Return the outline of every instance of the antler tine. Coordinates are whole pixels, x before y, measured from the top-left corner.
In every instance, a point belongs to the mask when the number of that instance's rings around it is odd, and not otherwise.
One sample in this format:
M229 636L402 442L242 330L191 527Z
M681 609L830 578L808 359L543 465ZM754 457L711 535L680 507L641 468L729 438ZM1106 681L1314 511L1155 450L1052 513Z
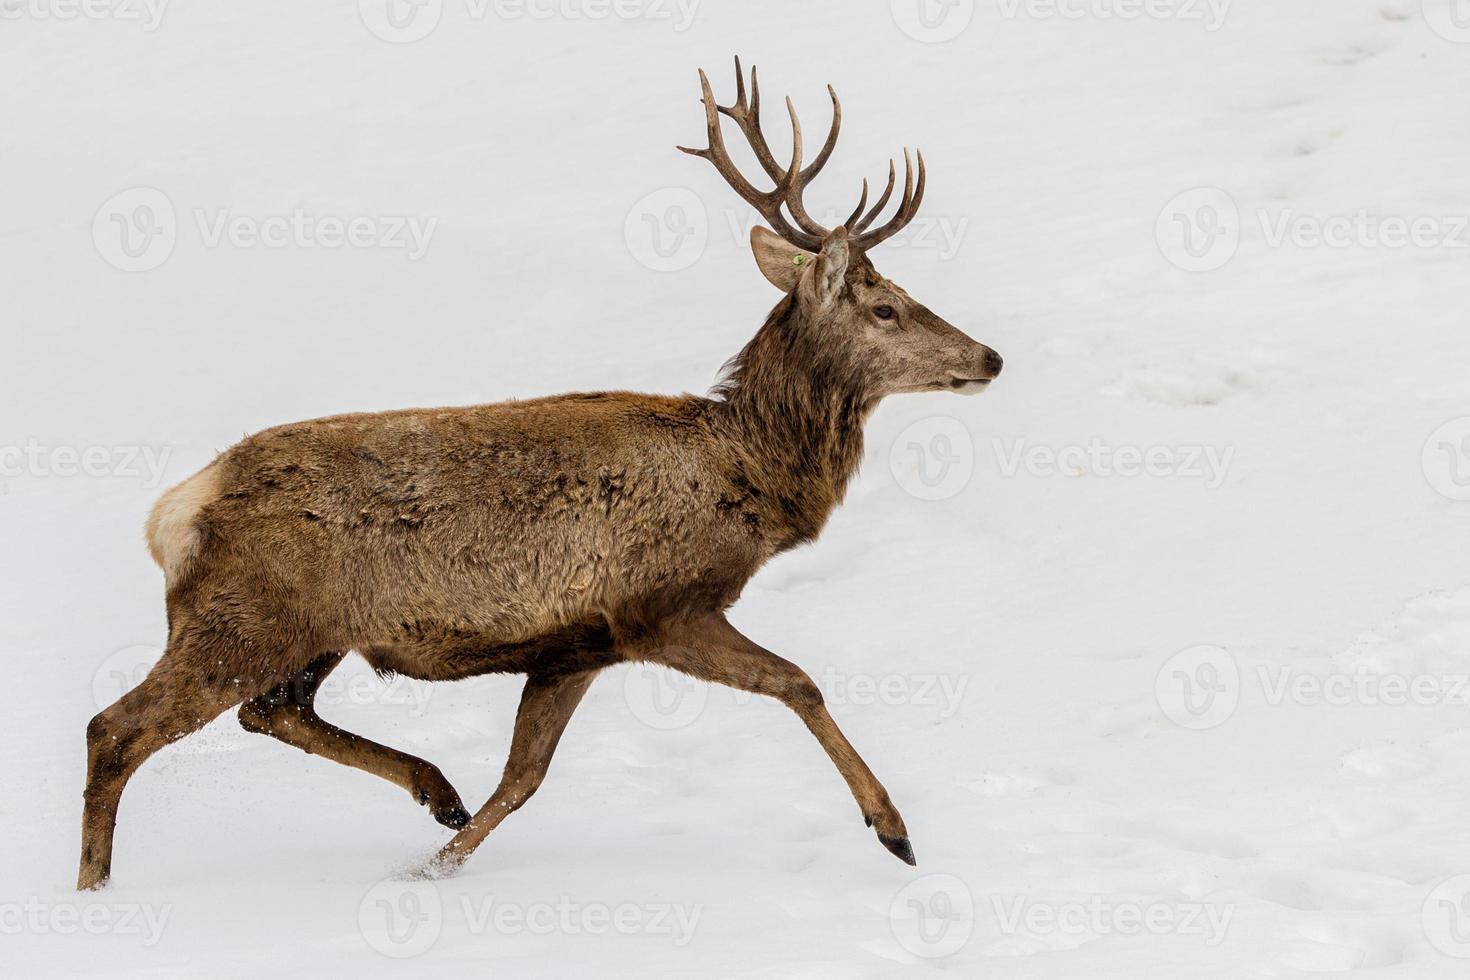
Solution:
M835 137L830 135L818 158L810 168L801 168L803 144L802 131L793 101L788 96L786 103L791 120L793 132L793 157L786 184L785 202L788 210L798 226L806 233L823 240L830 231L812 218L805 208L803 196L805 187L821 168L835 141Z
M750 100L747 104L743 70L739 57L735 56L737 95L736 102L731 106L716 106L717 110L735 121L746 138L763 169L772 180L780 182L787 173L776 161L760 128L759 114L760 102L757 69L754 65L751 71Z
M892 159L889 160L890 167L887 184L881 196L871 209L854 225L849 226L851 232L855 235L861 235L883 210L890 198L896 184L896 170Z
M833 120L826 140L812 164L804 169L800 169L800 160L794 158L792 168L798 172L797 178L791 183L787 198L787 206L797 224L807 232L825 237L829 231L813 219L805 209L803 196L806 186L824 167L836 144L840 129L842 115L840 101L831 85L827 88L833 104ZM799 139L800 127L792 101L788 97L787 104L792 120L794 132Z
M827 89L833 105L833 117L828 136L822 148L810 166L802 172L803 181L808 181L824 167L834 148L839 135L842 117L841 105L836 93L832 86L828 84Z
M876 230L862 234L859 238L859 244L865 249L882 242L904 228L915 216L923 198L926 180L925 166L921 150L917 154L918 162L917 185L915 185L914 170L907 147L904 151L905 167L905 182L904 191L898 209L888 222Z
M853 229L867 203L869 188L868 181L864 177L862 187L862 193L858 204L854 210L843 224L843 226L849 229Z
M750 139L759 156L764 144L764 138L750 137L745 109L738 101L732 111L717 105L705 71L699 71L706 116L708 147L702 150L679 146L681 151L709 160L717 171L736 192L759 212L779 235L791 243L805 249L818 249L824 235L794 228L781 212L781 204L787 200L790 187L799 175L800 159L800 134L797 128L792 167L786 171L774 165L776 185L771 191L761 192L741 174L730 157L724 142L719 119L720 111L733 117ZM769 158L769 149L765 147L765 155Z

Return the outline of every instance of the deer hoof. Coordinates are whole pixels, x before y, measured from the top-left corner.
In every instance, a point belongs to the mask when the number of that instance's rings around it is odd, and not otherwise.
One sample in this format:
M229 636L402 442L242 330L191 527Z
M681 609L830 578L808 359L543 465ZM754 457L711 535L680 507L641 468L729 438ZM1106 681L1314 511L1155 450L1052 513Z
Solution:
M907 837L890 837L879 834L879 839L886 849L908 865L915 866L916 861L910 841Z
M461 805L455 804L433 810L433 815L437 822L452 829L459 830L466 826L470 820L470 813Z

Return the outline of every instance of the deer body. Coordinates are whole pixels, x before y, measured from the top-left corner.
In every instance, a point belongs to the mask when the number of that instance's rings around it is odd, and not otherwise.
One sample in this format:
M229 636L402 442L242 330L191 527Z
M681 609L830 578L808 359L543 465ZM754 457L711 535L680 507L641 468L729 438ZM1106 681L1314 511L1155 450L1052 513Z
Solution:
M1000 370L999 356L944 322L874 270L865 251L911 219L924 190L922 157L916 191L910 172L896 217L878 231L863 232L888 200L896 179L865 218L866 186L850 232L817 227L800 203L800 190L830 152L841 116L834 94L834 128L816 164L802 170L799 124L790 168L777 168L760 138L756 79L748 106L742 80L736 106L718 108L702 76L711 146L702 152L781 234L758 229L751 242L761 271L786 294L710 398L604 392L468 407L336 416L272 428L243 440L161 499L147 523L150 549L165 571L169 634L166 652L144 682L90 722L80 887L96 887L109 877L117 803L130 774L153 752L236 705L244 728L392 780L458 833L441 851L434 870L453 870L540 785L562 732L593 676L612 662L643 660L780 700L800 716L842 774L867 821L890 851L913 864L905 825L880 784L831 719L818 688L802 670L739 634L723 617L748 580L773 555L816 537L860 464L863 421L883 396L904 391L981 391ZM527 675L504 778L473 818L436 766L337 728L314 713L317 686L354 649L376 669L434 681L507 671ZM763 194L734 174L720 140L716 109L736 119L778 187Z
M222 453L202 476L210 489L188 517L188 537L180 537L177 520L158 544L173 605L187 611L176 628L188 632L194 618L208 624L200 639L221 638L214 664L223 679L246 675L259 651L291 655L272 669L301 670L323 650L356 649L377 669L431 681L554 666L558 652L543 643L577 635L582 646L611 651L616 636L644 637L665 618L682 612L724 610L765 560L813 533L836 502L841 487L793 487L800 475L758 468L730 403L695 397L671 398L612 392L470 407L340 416L272 428Z

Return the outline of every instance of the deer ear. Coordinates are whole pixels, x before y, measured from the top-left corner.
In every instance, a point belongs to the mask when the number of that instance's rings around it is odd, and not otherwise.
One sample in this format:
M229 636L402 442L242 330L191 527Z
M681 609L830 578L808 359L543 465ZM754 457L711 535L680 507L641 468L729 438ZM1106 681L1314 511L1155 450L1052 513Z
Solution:
M813 289L819 306L824 308L832 302L841 290L849 261L850 251L846 227L839 226L828 235L815 261Z
M751 245L758 267L767 280L784 292L791 292L795 287L804 269L814 260L815 256L792 245L773 232L761 226L755 226L751 233Z

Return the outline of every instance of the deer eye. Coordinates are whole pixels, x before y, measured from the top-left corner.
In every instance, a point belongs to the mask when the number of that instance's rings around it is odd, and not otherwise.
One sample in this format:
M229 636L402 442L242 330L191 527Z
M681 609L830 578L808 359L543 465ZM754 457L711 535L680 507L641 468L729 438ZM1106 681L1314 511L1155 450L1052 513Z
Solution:
M881 304L873 308L873 314L882 320L893 320L896 314L892 306L885 304Z

